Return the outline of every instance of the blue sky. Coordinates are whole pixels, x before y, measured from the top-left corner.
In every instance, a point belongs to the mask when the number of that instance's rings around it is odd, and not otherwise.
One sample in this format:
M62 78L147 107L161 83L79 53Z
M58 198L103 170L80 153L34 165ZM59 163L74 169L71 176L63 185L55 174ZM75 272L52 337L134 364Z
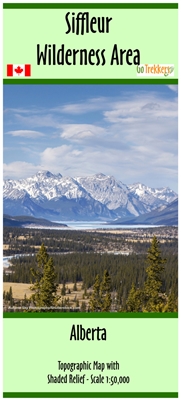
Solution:
M48 170L54 173L60 173L64 176L85 176L101 172L107 175L111 175L126 184L140 182L152 187L168 186L177 192L177 178L178 124L178 94L176 85L4 85L4 178L14 179L25 178L34 174L39 170Z

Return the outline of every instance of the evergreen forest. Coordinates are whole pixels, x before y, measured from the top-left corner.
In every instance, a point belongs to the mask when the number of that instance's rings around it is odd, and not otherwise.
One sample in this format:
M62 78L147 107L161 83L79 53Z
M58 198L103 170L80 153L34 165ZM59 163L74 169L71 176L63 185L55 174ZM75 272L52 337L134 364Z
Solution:
M52 287L56 288L58 284L66 285L69 281L75 284L80 282L84 291L91 289L90 310L99 311L108 311L111 306L111 297L116 299L115 310L126 311L162 311L163 305L167 304L170 296L174 297L174 307L169 308L175 310L178 296L178 246L176 238L169 238L160 243L154 235L151 240L141 241L139 235L132 240L125 235L115 235L104 232L98 232L39 230L16 228L4 228L4 242L7 246L6 254L30 254L11 259L10 274L7 268L3 275L4 282L28 283L36 286L38 273L38 265L37 258L42 247L42 243L48 255L46 262L46 274L50 273L51 265L54 269ZM160 269L153 273L152 266L155 255ZM148 229L146 233L148 237L152 231ZM140 304L144 304L145 310L141 308ZM153 254L149 252L153 246ZM149 271L148 260L151 266ZM118 250L123 250L124 255ZM106 292L103 288L107 287Z

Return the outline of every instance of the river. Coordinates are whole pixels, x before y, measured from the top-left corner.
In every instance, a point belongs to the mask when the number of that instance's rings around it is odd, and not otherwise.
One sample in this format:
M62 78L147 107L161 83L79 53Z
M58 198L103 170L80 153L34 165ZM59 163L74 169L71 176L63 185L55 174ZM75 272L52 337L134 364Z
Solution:
M158 225L126 225L110 224L106 223L108 222L94 221L61 221L61 223L63 223L67 225L68 227L68 229L77 230L81 230L108 229L116 230L123 229L128 229L147 228L151 228L158 227ZM56 229L63 229L65 230L66 228L57 227ZM51 221L53 222L60 223L60 221ZM53 229L55 228L51 228L49 229Z
M65 223L67 226L67 228L63 228L59 227L55 228L51 227L44 227L44 229L52 229L63 230L67 229L74 230L88 230L101 229L106 230L104 229L115 230L121 230L125 229L126 230L130 229L151 228L158 227L158 225L119 225L115 224L115 225L111 224L111 225L107 223L98 221L64 221L61 223ZM3 267L7 269L10 265L11 258L15 257L17 258L21 256L30 255L28 254L16 254L12 256L3 257ZM59 222L60 224L60 221L51 221L54 222ZM33 228L39 228L34 226Z

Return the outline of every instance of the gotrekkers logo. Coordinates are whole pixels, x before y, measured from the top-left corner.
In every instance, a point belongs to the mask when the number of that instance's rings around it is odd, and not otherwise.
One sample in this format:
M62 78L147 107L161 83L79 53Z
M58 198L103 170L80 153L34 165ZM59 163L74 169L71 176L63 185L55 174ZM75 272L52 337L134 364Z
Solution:
M142 64L136 67L137 75L138 76L162 76L167 77L167 76L171 77L174 76L174 66L173 64L167 65L169 64Z

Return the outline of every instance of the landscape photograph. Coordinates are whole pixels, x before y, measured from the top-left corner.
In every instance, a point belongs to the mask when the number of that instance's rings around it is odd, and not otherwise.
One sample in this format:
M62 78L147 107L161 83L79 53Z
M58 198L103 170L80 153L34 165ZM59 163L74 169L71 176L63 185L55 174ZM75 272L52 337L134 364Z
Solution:
M121 85L101 84L40 85L4 85L3 103L4 107L3 138L4 161L3 168L3 311L8 312L153 312L178 312L178 85L157 84Z

